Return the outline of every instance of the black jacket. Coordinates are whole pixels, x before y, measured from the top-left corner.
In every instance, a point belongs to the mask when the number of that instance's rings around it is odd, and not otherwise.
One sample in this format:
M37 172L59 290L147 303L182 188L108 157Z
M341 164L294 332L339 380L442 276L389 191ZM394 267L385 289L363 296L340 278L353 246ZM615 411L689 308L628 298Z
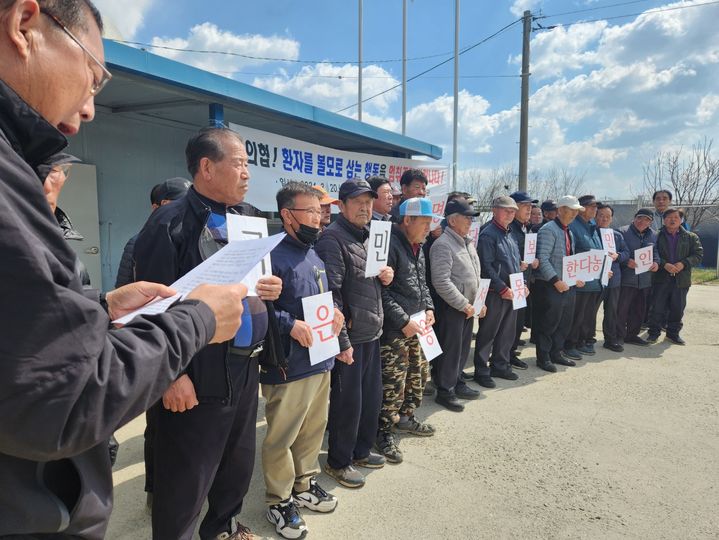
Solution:
M199 195L193 185L183 197L159 208L154 211L137 237L134 250L136 279L156 282L169 285L194 268L219 249L206 226L211 212L223 214L229 211L242 215L257 216L262 215L254 206L244 203L229 207ZM202 403L215 402L225 404L231 401L232 392L229 368L229 342L209 345L199 352L188 367L186 372L192 380L198 400ZM279 336L271 302L265 302L268 309L268 338ZM278 345L276 339L271 339L264 351L268 352Z
M342 311L345 317L345 326L339 335L340 349L344 351L352 345L370 342L380 337L384 318L381 293L382 285L377 277L364 278L367 254L366 246L369 233L367 227L360 229L350 223L341 213L336 220L324 230L315 246L315 250L325 264L329 287L332 292L336 307Z
M383 329L382 342L386 343L399 337L405 337L401 329L408 324L411 316L421 311L435 310L426 280L425 255L420 245L416 256L411 245L397 224L393 224L387 263L394 271L395 278L390 285L382 288L382 300L385 317Z
M509 229L504 231L492 220L487 226L482 229L479 236L478 249L481 265L481 277L491 279L490 290L500 294L507 288L510 288L509 275L520 272L520 262L521 256L516 242Z
M656 246L657 234L651 228L647 228L644 232L640 233L633 223L620 228L619 231L623 236L629 253L629 257L621 266L621 286L642 289L651 287L652 281L652 272L645 272L637 275L634 270L627 265L628 259L634 259L636 249L653 245L655 246L653 256L654 261L658 261L658 253Z
M62 533L92 540L104 538L112 503L112 480L107 442L113 432L154 404L188 363L191 356L208 342L215 332L214 315L204 303L188 302L159 315L139 317L120 329L109 329L109 318L100 305L85 297L74 267L76 259L47 203L42 185L33 168L66 146L66 139L0 80L0 258L0 404L0 536L18 534Z
M136 281L135 271L134 247L138 234L129 239L124 248L119 265L115 285L116 288L132 283Z

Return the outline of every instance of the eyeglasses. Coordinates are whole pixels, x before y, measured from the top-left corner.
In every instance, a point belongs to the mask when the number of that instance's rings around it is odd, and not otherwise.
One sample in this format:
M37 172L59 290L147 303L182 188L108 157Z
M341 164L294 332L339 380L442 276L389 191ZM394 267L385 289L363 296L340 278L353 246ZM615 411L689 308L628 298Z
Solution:
M93 96L97 96L112 78L112 75L102 62L91 52L88 49L56 16L44 11L40 11L47 16L69 36L102 70L102 78L97 82L93 71L93 82L89 93Z
M312 208L293 208L291 209L287 209L292 212L297 211L305 212L311 215L316 216L321 216L323 211Z

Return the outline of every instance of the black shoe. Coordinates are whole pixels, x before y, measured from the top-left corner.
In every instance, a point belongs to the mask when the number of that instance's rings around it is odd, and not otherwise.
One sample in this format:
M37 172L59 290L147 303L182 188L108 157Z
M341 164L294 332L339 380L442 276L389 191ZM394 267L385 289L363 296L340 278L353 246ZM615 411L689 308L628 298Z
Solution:
M651 342L646 340L638 336L632 336L630 337L626 337L624 341L626 345L627 344L632 344L640 346L648 346ZM653 341L656 341L656 337L655 340Z
M491 377L503 379L513 381L519 379L518 375L510 369L506 371L497 371L491 370Z
M457 384L454 390L454 394L458 398L468 400L474 400L480 398L480 391L476 390L472 388L466 384Z
M470 381L474 379L473 375L462 371L460 375L460 378L465 381Z
M596 354L593 344L587 342L583 345L577 347L576 350L582 355L587 355L591 356Z
M676 335L672 335L666 334L666 339L677 345L686 345L686 343L678 334Z
M526 345L526 341L522 339L520 339L517 341L517 345L519 346L523 346Z
M593 344L597 343L597 340L594 338L589 338L585 340L586 345L587 344Z
M552 359L552 363L570 367L572 367L576 366L576 363L571 359L562 355L557 356L559 357L553 358Z
M553 363L549 361L545 362L541 362L537 361L537 367L545 371L553 373L557 372L557 368L556 367Z
M522 370L524 370L528 369L528 364L517 357L516 356L512 356L510 360L510 365L514 368Z
M618 343L604 342L603 347L612 351L617 352L622 352L624 351L624 347Z
M480 377L475 376L473 379L476 383L483 387L488 388L495 388L496 384L490 376L478 376Z
M458 397L454 393L450 393L446 394L438 392L435 398L435 402L451 411L457 412L461 412L465 409L464 404L459 401Z
M646 340L645 340L647 344L653 344L657 342L660 336L660 334L648 334Z
M582 360L583 358L582 354L575 348L570 349L561 350L561 357L566 358L572 360ZM554 358L552 361L556 363L562 363L560 362L556 362Z

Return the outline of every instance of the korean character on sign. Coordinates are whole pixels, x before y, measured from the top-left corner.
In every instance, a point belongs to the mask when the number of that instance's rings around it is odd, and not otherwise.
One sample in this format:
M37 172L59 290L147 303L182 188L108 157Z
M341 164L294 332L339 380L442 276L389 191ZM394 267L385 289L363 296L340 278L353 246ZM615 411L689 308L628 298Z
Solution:
M397 167L394 165L390 165L389 168L389 180L392 182L397 181L400 177L400 176L397 172Z
M389 240L389 234L387 231L383 231L381 234L377 234L373 235L373 247L376 248L375 255L376 262L386 264L388 251L387 247Z
M366 179L373 176L378 176L380 168L378 163L374 163L368 162L365 165L365 179Z
M269 168L270 164L270 152L269 145L262 143L258 143L259 163L261 167ZM248 154L249 157L249 151Z
M650 261L652 256L650 252L646 251L640 253L639 257L642 265L649 265L649 261Z
M526 296L525 295L524 280L522 279L516 279L515 282L514 286L515 290L520 297Z
M587 255L581 258L580 261L579 271L580 271L585 274L590 272L590 257L591 256Z
M596 255L592 255L591 258L591 272L594 273L598 273L602 267L604 261L604 257L599 257Z
M535 253L536 255L536 238L535 240L534 238L529 241L529 244L528 248L530 253Z
M257 165L257 145L254 141L246 140L245 145L248 158L248 164L253 165Z
M341 178L343 175L343 164L344 160L340 157L336 157L335 160L335 172L334 176Z
M379 176L386 177L387 173L387 165L383 163L381 164L379 164Z
M566 265L568 277L572 279L576 278L579 270L579 265L577 260L571 260Z
M326 176L334 176L335 160L334 156L328 156L330 155L326 156Z
M346 178L349 179L355 178L360 176L362 168L362 163L358 161L353 159L348 159L346 167Z
M332 326L334 318L334 313L331 312L328 307L324 305L319 305L316 311L317 320L321 323L311 328L318 334L320 342L325 342L330 340L335 337L332 331Z
M318 153L317 158L317 175L320 176L326 176L326 156Z
M283 165L283 169L287 171L292 171L292 151L286 148L282 148Z
M304 152L304 165L303 172L306 174L310 174L310 176L313 172L313 154L310 152Z
M433 207L433 213L440 216L444 215L445 208L446 204L446 199L442 199L434 203L432 209Z
M419 323L421 329L421 333L420 337L425 338L427 342L430 346L434 344L434 335L432 331L432 327L427 325L425 319L421 319Z
M292 169L302 172L304 163L304 153L297 150L292 151L293 156L292 165Z

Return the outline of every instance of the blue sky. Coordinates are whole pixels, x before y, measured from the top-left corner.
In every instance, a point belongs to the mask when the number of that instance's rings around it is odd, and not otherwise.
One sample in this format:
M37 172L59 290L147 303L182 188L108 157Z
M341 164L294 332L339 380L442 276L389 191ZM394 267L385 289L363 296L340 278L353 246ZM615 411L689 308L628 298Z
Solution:
M703 137L719 138L719 92L717 78L719 59L718 4L689 7L709 0L690 0L681 2L601 0L463 0L461 7L460 46L472 45L519 18L524 9L548 17L536 21L543 26L577 23L532 33L529 169L540 173L556 167L585 175L586 188L603 197L626 198L642 190L642 165L658 151L690 146ZM135 0L131 2L97 1L113 37L167 47L233 51L253 56L311 61L307 63L247 60L235 57L154 49L159 54L336 111L357 101L357 0L268 0L261 2ZM516 24L504 33L460 57L460 149L458 166L464 175L483 174L494 168L517 168L520 83L521 24ZM384 90L401 81L401 62L372 62L402 58L402 0L364 0L363 98ZM453 61L408 84L408 135L443 146L447 164L452 158ZM408 0L408 57L437 56L408 62L409 77L451 56L454 42L454 1ZM397 89L363 105L364 120L394 131L401 131L401 91ZM553 15L576 10L592 10L560 16ZM354 106L342 114L357 115Z

